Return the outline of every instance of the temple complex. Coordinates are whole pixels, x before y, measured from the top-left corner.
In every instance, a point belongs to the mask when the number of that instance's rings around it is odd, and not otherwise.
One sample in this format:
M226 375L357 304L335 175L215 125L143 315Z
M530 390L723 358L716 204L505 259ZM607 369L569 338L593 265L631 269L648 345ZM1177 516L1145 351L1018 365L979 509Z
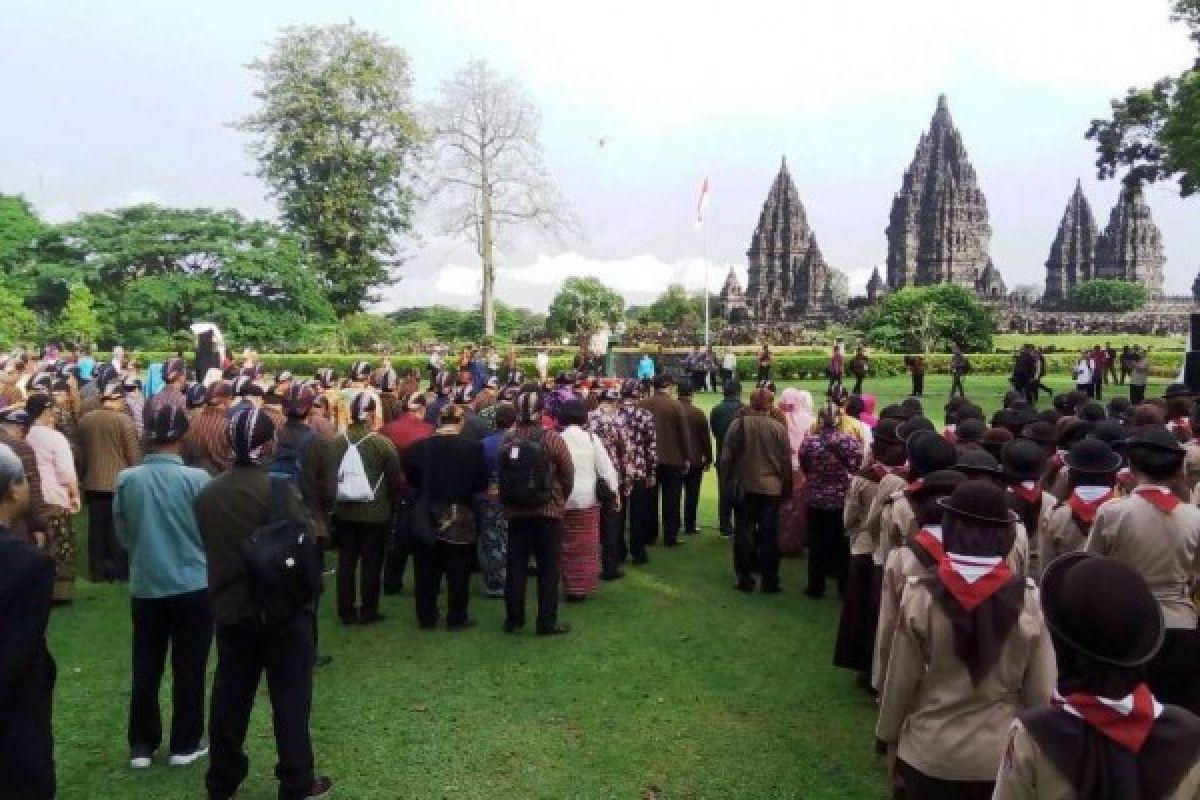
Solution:
M895 195L886 232L888 245L887 282L889 289L950 283L972 288L984 285L989 291L997 285L991 278L996 275L989 256L991 232L987 205L959 133L952 120L946 98L941 95L929 130L920 137L913 161L904 175L900 191Z
M764 322L800 319L827 311L832 303L829 284L830 270L823 257L815 236L808 223L805 210L784 159L764 203L748 252L748 280L743 303L748 317L757 322Z
M1065 301L1075 286L1095 277L1095 265L1096 245L1099 234L1097 223L1079 181L1069 199L1046 263L1046 281L1043 302L1056 305Z

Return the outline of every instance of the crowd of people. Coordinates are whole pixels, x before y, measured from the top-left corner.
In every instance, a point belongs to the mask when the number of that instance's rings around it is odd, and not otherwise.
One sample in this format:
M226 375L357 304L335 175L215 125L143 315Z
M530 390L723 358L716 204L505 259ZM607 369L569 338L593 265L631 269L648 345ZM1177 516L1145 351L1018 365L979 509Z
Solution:
M824 397L770 382L770 351L763 348L760 382L747 395L733 374L721 384L723 399L707 414L693 403L701 370L610 380L574 371L528 381L516 363L464 353L455 371L437 358L426 377L367 362L301 379L285 369L268 376L251 351L237 362L199 371L175 357L144 372L121 353L99 364L82 353L14 354L0 376L0 723L0 766L14 798L53 798L53 661L44 642L52 605L72 602L75 574L73 515L88 509L88 578L129 584L133 637L128 742L132 769L152 768L163 737L158 695L169 652L173 685L167 762L181 768L208 757L205 785L209 798L232 798L250 769L243 747L258 683L265 673L275 723L280 798L326 798L333 781L317 773L309 728L313 670L331 660L319 652L317 617L325 549L336 548L335 609L341 625L368 626L383 622L380 595L401 593L411 561L414 624L424 630L469 628L472 575L485 595L504 599L504 632L517 636L527 627L526 588L532 561L537 587L534 634L568 634L558 604L583 602L649 559L648 544L677 548L695 534L704 473L717 468L719 533L732 540L733 589L781 594L780 559L808 550L805 596L819 600L832 582L842 602L833 660L880 703L875 737L897 797L1104 798L1200 797L1200 646L1195 598L1200 565L1200 406L1182 384L1145 403L1114 397L1105 406L1084 390L1060 395L1043 411L1021 386L990 419L959 390L936 424L918 396L877 410L872 395L848 392L833 367ZM217 668L210 689L204 675L214 640Z

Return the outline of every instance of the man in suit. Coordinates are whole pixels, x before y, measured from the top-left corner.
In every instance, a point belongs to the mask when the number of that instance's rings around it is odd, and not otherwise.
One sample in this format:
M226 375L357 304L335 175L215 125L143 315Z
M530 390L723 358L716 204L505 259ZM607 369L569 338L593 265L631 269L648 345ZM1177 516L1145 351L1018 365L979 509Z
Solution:
M102 408L88 413L81 419L78 430L83 468L83 490L89 518L88 545L89 578L94 582L128 580L128 555L116 540L113 522L113 500L118 474L124 469L137 465L142 459L135 422L126 410L121 385L115 382L102 388Z
M653 414L656 430L658 452L654 507L658 509L658 498L661 497L661 507L664 547L674 547L679 545L678 535L681 525L681 507L684 475L694 461L691 432L682 404L671 395L670 388L672 381L669 375L661 374L654 378L654 394L642 402L642 407Z
M21 461L9 446L0 444L0 773L3 777L3 796L15 800L51 800L56 793L52 726L52 700L56 667L47 647L45 635L50 612L55 572L53 559L33 545L12 534L11 525L28 513L30 488Z
M709 430L708 420L704 413L693 404L693 388L682 384L678 391L679 400L682 405L689 428L690 437L695 450L700 455L696 463L692 463L684 475L684 533L689 534L697 534L697 511L704 474L713 463L712 440Z

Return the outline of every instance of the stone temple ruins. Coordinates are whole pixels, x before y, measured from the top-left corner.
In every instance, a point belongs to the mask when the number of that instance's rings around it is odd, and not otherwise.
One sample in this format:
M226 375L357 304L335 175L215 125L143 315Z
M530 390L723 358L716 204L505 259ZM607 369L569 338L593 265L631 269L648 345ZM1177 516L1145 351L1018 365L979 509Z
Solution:
M992 231L986 199L944 95L939 98L928 130L920 135L913 158L894 197L885 231L887 249L885 274L876 267L867 286L867 297L853 300L851 306L875 302L886 293L907 287L953 283L972 290L992 307L1001 329L1024 331L1087 331L1090 324L1112 326L1112 314L1100 321L1065 310L1072 288L1091 279L1108 278L1138 282L1149 289L1151 301L1135 320L1118 320L1122 325L1147 332L1176 331L1186 325L1186 315L1200 305L1200 275L1189 297L1166 297L1163 293L1165 259L1161 234L1141 193L1124 189L1103 230L1098 225L1080 183L1071 194L1045 264L1045 290L1039 303L1032 305L1011 296L989 253ZM744 289L732 268L719 295L719 310L730 323L761 330L777 329L780 325L813 328L849 319L850 309L835 302L831 284L832 267L824 258L785 158L765 198L747 253L748 279Z

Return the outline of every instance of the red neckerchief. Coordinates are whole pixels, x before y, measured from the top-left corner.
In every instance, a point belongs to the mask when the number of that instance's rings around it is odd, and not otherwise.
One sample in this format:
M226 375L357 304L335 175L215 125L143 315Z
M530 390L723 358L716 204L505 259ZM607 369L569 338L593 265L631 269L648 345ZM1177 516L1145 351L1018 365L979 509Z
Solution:
M907 485L904 490L905 494L910 494L921 490L924 485L922 479L918 478Z
M1090 525L1093 521L1101 505L1113 497L1113 489L1104 487L1079 487L1071 494L1067 502L1074 515L1084 522ZM1080 488L1087 488L1106 489L1103 493L1090 500L1086 500L1078 494Z
M1141 486L1133 490L1135 494L1153 505L1164 513L1170 514L1180 503L1180 499L1167 489L1159 486Z
M951 444L956 444L957 442L956 426L948 426L944 428L942 436Z
M1191 438L1191 420L1187 417L1179 417L1169 422L1168 428L1172 430L1180 429L1186 433L1189 439Z
M1061 450L1057 450L1051 457L1049 461L1049 465L1053 473L1057 473L1065 464L1065 451Z
M1117 482L1122 488L1127 489L1131 488L1134 485L1135 479L1132 472L1129 468L1122 468L1117 473L1116 478Z
M868 467L866 477L870 480L877 483L883 479L886 475L891 474L892 469L880 463L876 462Z
M1042 490L1036 481L1024 481L1021 483L1008 487L1016 496L1029 503L1036 502L1041 496Z
M936 562L940 564L945 557L945 553L941 538L941 525L937 526L925 526L914 536L914 540L922 546Z
M939 562L938 573L942 583L963 609L970 612L1001 589L1012 580L1013 574L1004 559L999 557L980 557L946 553Z
M1138 685L1130 695L1119 700L1112 700L1081 692L1073 693L1064 698L1056 690L1051 701L1054 706L1082 719L1093 728L1111 740L1134 753L1138 753L1150 735L1156 718L1162 713L1162 707L1156 700L1147 685L1143 683Z

